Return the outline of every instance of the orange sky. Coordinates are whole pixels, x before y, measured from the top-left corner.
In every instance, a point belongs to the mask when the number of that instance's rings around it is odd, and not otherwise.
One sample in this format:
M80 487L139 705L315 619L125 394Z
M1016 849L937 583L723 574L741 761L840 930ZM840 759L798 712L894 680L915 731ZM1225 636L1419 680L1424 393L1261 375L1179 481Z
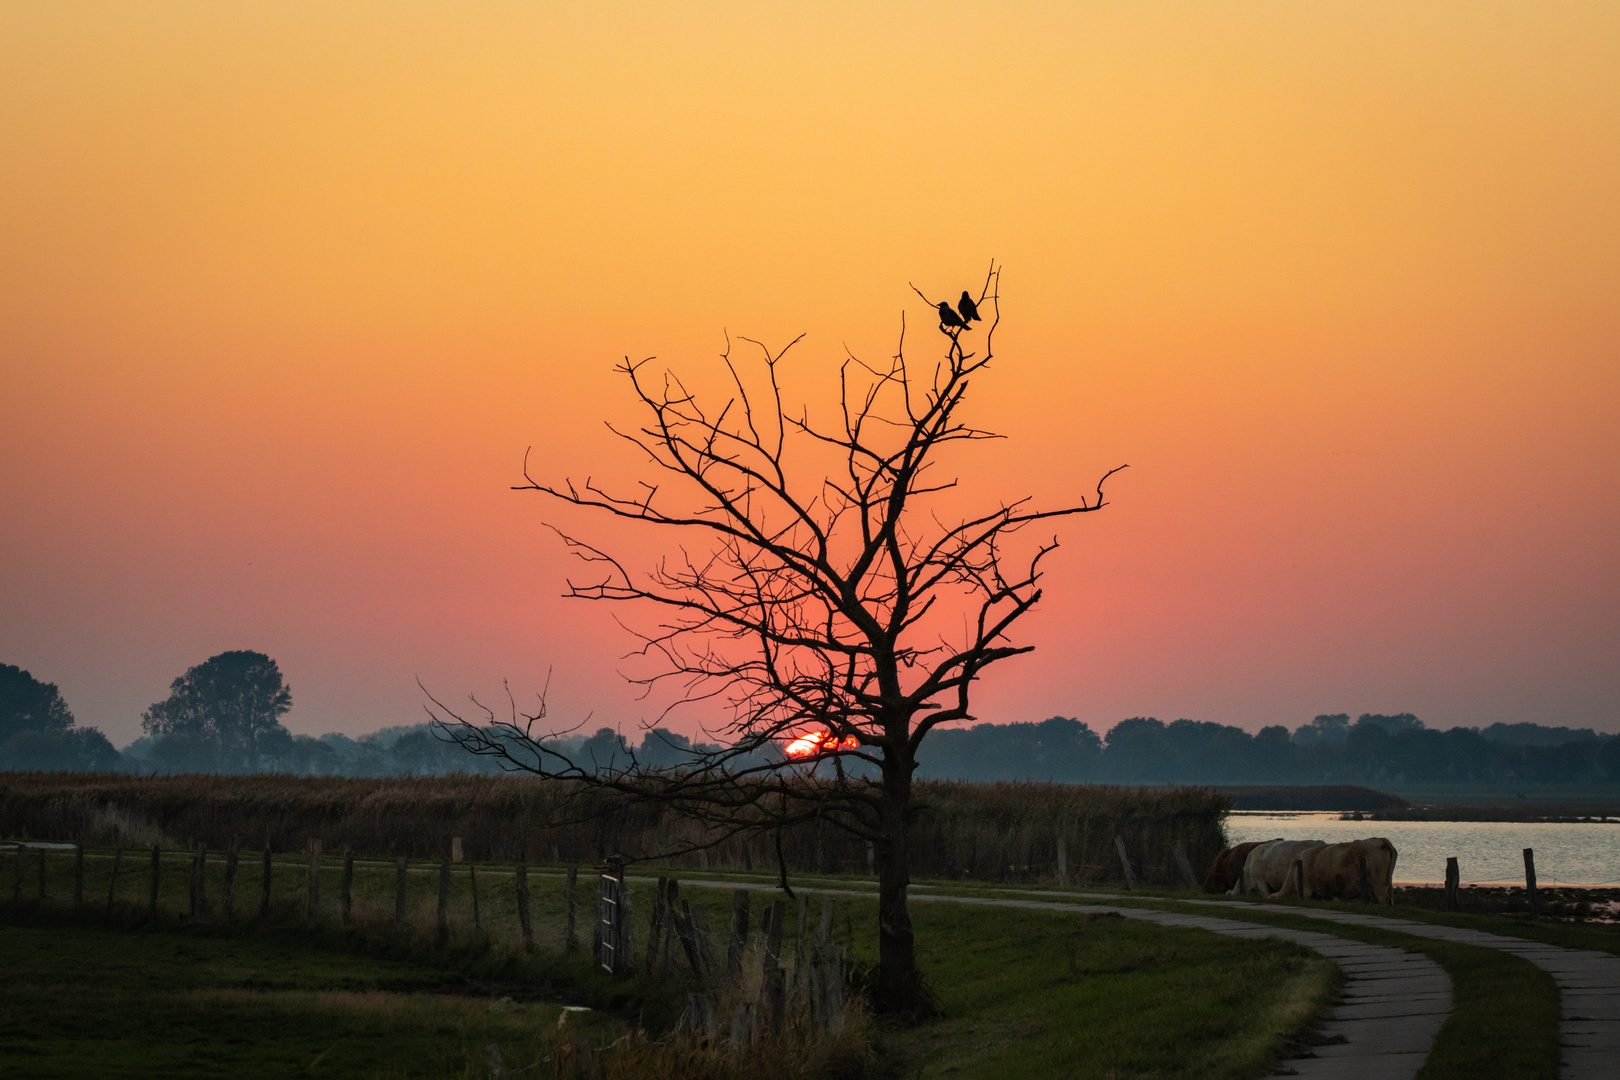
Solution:
M632 726L646 714L615 674L627 641L604 611L558 600L567 564L535 498L508 492L529 444L540 472L630 475L599 422L630 413L609 368L623 354L709 365L726 329L779 343L807 331L795 376L822 403L843 348L886 358L911 291L953 292L1005 261L1002 361L979 395L980 419L1014 435L965 469L979 491L1068 499L1106 467L1129 461L1106 512L1064 526L1044 609L1025 624L1036 654L1003 666L979 698L985 720L1077 715L1101 729L1130 714L1293 726L1322 711L1413 711L1435 726L1521 720L1620 728L1620 7L1610 3L1358 3L852 4L8 4L0 12L0 658L59 684L78 717L125 743L175 674L225 648L260 648L279 660L294 690L293 730L362 732L420 718L416 675L441 694L535 687L554 665L554 713Z

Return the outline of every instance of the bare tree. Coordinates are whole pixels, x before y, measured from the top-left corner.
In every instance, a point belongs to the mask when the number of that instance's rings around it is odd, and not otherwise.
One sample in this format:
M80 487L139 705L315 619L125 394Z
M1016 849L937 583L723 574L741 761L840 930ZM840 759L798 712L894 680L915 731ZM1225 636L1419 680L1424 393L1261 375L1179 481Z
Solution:
M655 477L625 492L599 483L526 479L519 487L613 519L673 529L678 548L648 573L634 573L602 547L559 529L565 544L601 573L567 585L569 597L649 606L660 615L636 635L654 670L639 681L650 691L672 683L674 707L707 705L724 749L694 755L690 769L654 769L637 762L603 771L562 754L552 732L537 734L545 710L474 722L432 702L442 729L472 752L498 756L507 767L657 802L717 827L711 837L823 819L875 844L879 874L879 1006L892 1012L926 1009L907 906L911 825L919 809L912 788L920 744L935 726L971 719L971 687L989 665L1033 649L1010 639L1010 630L1041 598L1042 561L1058 546L1055 538L1018 536L1031 525L1100 509L1110 469L1078 502L1042 509L1023 497L964 514L942 508L960 500L956 479L937 474L944 451L998 436L970 425L961 416L971 380L991 363L999 318L999 269L993 262L975 306L987 316L980 325L939 312L944 354L921 377L906 360L904 319L899 351L884 367L848 356L840 367L839 412L830 426L786 405L779 373L791 345L775 353L754 341L757 368L722 354L732 390L710 408L672 373L654 374L648 360L621 366L643 413L642 427L614 431L648 456ZM797 739L798 757L782 752Z

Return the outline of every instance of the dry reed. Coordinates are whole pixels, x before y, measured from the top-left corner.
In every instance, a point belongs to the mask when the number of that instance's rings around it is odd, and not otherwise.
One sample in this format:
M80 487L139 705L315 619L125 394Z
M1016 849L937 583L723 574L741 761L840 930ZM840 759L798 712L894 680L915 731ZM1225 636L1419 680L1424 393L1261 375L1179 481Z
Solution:
M594 795L571 784L525 777L472 775L382 778L48 773L0 773L0 831L9 836L97 843L203 843L218 851L234 840L246 847L296 851L317 837L329 853L347 846L359 854L437 858L449 836L461 836L467 858L510 862L525 853L530 862L598 863L613 853L690 869L702 865L696 853L664 858L667 851L706 840L704 827L654 806L617 807L591 817ZM1224 842L1224 822L1231 798L1204 788L931 781L915 787L922 809L914 823L912 877L998 881L1055 881L1059 875L1058 840L1066 845L1068 881L1077 884L1113 884L1123 877L1113 838L1122 838L1137 878L1150 886L1177 884L1173 847L1181 843L1194 867L1203 867ZM866 843L825 822L784 829L780 846L791 873L865 876L870 868ZM701 859L714 870L775 872L775 837L758 835L720 840Z

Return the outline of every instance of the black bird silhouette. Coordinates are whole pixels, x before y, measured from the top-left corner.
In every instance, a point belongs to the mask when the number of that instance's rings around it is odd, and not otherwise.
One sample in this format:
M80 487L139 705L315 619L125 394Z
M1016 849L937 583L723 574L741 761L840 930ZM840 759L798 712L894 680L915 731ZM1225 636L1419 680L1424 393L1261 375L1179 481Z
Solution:
M982 321L976 304L965 289L958 303L958 308L965 325L967 321Z
M942 326L948 328L964 328L966 324L951 307L947 301L938 303L938 312Z

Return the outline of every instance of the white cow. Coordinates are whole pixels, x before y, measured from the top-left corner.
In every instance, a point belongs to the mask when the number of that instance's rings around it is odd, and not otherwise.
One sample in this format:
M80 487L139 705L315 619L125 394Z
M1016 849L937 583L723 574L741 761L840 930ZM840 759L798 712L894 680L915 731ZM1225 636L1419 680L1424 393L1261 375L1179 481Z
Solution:
M1266 898L1282 889L1297 860L1307 851L1324 846L1326 842L1319 840L1284 840L1278 839L1259 845L1250 852L1238 883L1234 887L1232 895L1255 895Z

